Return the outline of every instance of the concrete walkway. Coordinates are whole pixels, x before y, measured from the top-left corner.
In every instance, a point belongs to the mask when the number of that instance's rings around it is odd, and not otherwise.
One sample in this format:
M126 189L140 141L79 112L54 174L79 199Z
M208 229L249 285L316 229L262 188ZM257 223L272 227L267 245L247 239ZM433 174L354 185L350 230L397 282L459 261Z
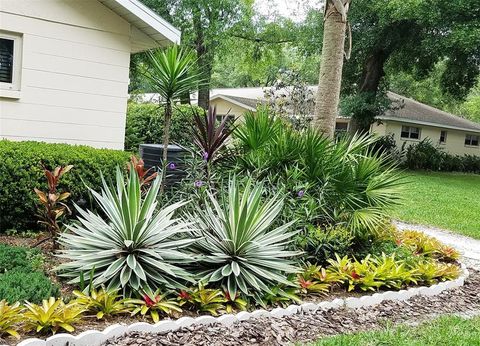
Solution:
M423 232L426 234L436 238L445 244L456 248L463 256L465 264L480 269L480 240L475 239L438 228L429 226L409 224L401 221L394 221L394 224L401 230L414 230Z

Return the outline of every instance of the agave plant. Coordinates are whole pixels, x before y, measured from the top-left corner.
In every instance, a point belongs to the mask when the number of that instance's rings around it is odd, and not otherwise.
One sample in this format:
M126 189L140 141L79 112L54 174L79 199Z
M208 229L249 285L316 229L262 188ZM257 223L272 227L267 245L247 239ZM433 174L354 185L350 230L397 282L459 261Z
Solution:
M93 272L93 286L106 285L108 289L123 288L127 291L136 290L147 287L163 285L172 287L181 286L181 281L190 279L190 275L178 265L192 260L191 256L181 250L196 240L190 236L190 224L173 218L173 214L183 203L176 203L156 211L158 194L161 183L160 178L155 179L143 198L140 181L135 169L130 170L126 183L120 170L117 166L116 181L116 188L108 186L103 178L103 188L101 193L90 191L106 216L107 220L92 212L83 210L76 205L79 215L79 223L68 226L69 232L63 233L60 241L64 248L58 256L71 261L58 266L62 276L70 278L70 283L79 283L83 272Z
M300 253L287 250L287 246L297 232L288 230L293 225L293 221L276 228L271 227L273 222L282 209L283 202L278 194L267 201L262 201L263 186L259 185L254 186L250 179L243 187L233 178L229 183L227 203L222 206L213 195L209 193L210 203L206 203L205 209L199 211L197 217L199 239L195 244L196 250L203 255L199 260L201 280L208 282L221 282L231 297L235 297L238 290L246 294L269 292L269 286L279 283L291 285L284 274L298 272L291 258Z

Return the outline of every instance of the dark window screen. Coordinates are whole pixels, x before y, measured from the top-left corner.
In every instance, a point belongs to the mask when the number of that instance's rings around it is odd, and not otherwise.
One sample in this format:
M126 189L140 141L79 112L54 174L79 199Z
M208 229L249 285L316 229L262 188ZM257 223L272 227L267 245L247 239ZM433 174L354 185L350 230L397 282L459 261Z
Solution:
M0 82L5 83L13 83L13 59L14 45L14 41L10 39L0 38Z

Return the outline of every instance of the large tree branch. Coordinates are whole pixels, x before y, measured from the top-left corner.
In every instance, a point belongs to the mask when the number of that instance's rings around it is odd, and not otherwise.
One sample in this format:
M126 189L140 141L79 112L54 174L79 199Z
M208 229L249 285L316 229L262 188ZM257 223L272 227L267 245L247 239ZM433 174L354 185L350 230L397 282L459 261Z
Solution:
M252 37L240 34L237 34L235 33L230 35L233 37L240 38L242 39L260 43L260 42L265 43L271 44L275 44L290 43L296 41L293 39L283 39L273 40L265 39L258 37Z

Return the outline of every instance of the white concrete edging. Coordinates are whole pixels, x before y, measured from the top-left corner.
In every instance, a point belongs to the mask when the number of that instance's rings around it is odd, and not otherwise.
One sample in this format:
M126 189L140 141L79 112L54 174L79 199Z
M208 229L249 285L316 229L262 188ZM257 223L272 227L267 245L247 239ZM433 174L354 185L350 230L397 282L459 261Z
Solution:
M388 291L360 297L349 297L344 299L338 298L331 301L323 301L319 303L306 303L299 305L291 305L286 308L275 308L270 311L261 309L250 312L242 311L235 315L227 314L217 317L206 315L195 318L189 317L182 317L176 320L167 319L154 324L139 322L129 325L114 324L108 327L102 332L93 330L86 331L76 336L65 333L57 334L44 340L33 338L22 341L16 346L99 346L108 339L118 337L130 332L137 332L158 333L174 331L184 327L201 324L206 325L220 324L229 326L240 321L267 316L273 318L278 318L299 313L313 313L320 309L357 308L372 306L388 300L404 301L414 296L432 296L437 295L444 291L464 286L465 279L470 275L464 264L461 264L462 273L457 279L436 284L429 287L415 287L398 291Z

